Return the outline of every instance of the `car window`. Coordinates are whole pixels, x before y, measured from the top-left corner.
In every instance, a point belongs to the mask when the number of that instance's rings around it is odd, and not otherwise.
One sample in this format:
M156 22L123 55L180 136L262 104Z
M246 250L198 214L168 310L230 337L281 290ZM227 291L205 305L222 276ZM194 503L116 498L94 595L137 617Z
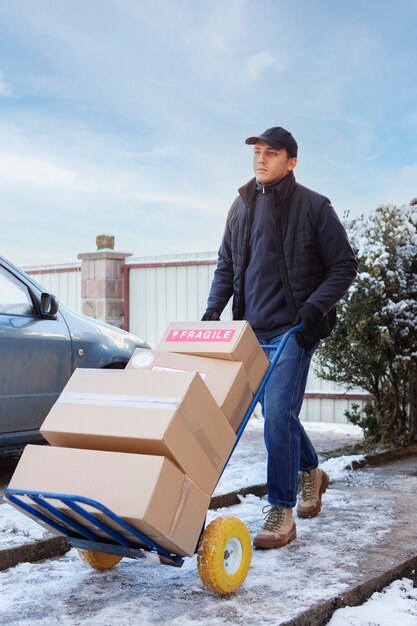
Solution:
M23 315L33 315L34 313L32 301L28 289L23 283L2 267L0 267L0 314Z

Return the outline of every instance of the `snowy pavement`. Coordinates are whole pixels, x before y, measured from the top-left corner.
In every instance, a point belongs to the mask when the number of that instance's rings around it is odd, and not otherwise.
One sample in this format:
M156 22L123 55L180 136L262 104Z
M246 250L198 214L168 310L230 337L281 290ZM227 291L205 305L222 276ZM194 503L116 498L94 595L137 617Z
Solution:
M186 559L181 570L160 565L153 558L137 561L125 559L111 571L100 573L86 567L73 549L62 558L35 563L24 563L0 573L0 623L12 626L49 626L58 622L63 626L124 626L136 624L150 625L164 623L176 625L216 626L227 622L232 625L253 623L276 625L287 622L319 603L336 598L348 590L415 555L415 531L417 515L413 504L417 487L417 470L415 458L388 466L355 471L345 470L355 457L337 457L321 464L331 477L331 484L325 495L323 509L319 517L309 520L296 519L298 539L285 548L274 551L255 551L250 571L244 585L232 597L220 597L205 590L198 576L195 557ZM377 594L363 607L338 610L328 626L376 626L417 624L417 594L410 581L405 578L395 582L381 594ZM253 420L244 435L216 490L217 494L265 482L265 454L262 441L262 421ZM45 538L45 530L4 503L0 508L0 549ZM263 517L262 508L267 502L249 494L236 506L209 512L208 521L220 515L236 515L247 524L252 535L256 534Z
M298 540L286 548L279 551L254 552L252 566L244 587L230 599L219 598L204 591L198 577L195 558L187 559L181 570L141 562L125 561L109 573L101 574L86 569L73 550L62 559L35 564L23 564L0 574L0 621L10 624L49 624L59 621L62 626L69 624L131 624L132 614L136 615L138 624L155 624L166 621L172 624L198 624L243 623L249 611L254 623L276 624L289 619L318 601L335 596L353 582L358 564L358 558L369 544L378 542L380 529L375 516L369 518L363 514L363 506L354 517L348 532L343 534L343 542L349 545L348 551L341 544L340 522L344 510L349 504L340 489L334 488L326 499L326 510L320 518L297 521ZM242 504L209 516L224 514L238 516L246 523L252 534L256 532L261 516L262 503L256 496L247 496ZM378 517L383 513L377 501L361 502L377 509ZM384 512L387 524L393 523L390 516ZM13 609L19 613L13 617Z
M5 504L0 507L0 550L4 550L17 547L25 544L43 540L53 535L41 526L30 519L8 504Z
M216 495L224 494L253 485L264 484L266 480L266 453L263 441L263 419L255 416L250 421L235 451L232 456L214 493ZM0 550L16 547L53 536L42 527L9 505L2 502L0 509ZM352 425L317 423L307 423L313 438L319 443L318 450L331 448L351 441L353 443L360 438L360 430ZM4 481L6 487L8 481Z
M232 625L249 623L278 625L293 618L315 604L335 597L349 588L374 575L383 562L385 568L395 564L396 559L413 555L413 500L417 485L417 479L410 470L404 474L401 463L387 473L385 468L352 472L343 469L349 458L328 460L323 466L330 474L332 481L326 494L322 514L311 520L297 519L298 539L285 548L274 551L255 551L249 575L241 589L231 597L219 597L208 592L203 588L198 577L195 557L186 559L183 569L176 569L156 564L151 558L145 562L124 560L112 571L101 573L88 569L79 559L74 549L60 559L31 564L23 564L0 573L0 623L21 626L32 624L47 626L58 622L63 626L76 625L125 626L133 624L215 625L227 622ZM239 516L255 535L262 518L261 508L266 503L251 495L243 499L240 505L209 513L210 519L222 514ZM397 534L399 519L406 520L405 533ZM369 623L343 621L334 624L365 624Z
M263 419L255 415L250 420L215 490L214 495L224 494L253 485L266 484L266 463L267 457L263 439ZM362 438L360 429L351 424L332 424L316 422L308 422L303 424L308 432L320 457L320 453L340 447L348 443L354 444Z

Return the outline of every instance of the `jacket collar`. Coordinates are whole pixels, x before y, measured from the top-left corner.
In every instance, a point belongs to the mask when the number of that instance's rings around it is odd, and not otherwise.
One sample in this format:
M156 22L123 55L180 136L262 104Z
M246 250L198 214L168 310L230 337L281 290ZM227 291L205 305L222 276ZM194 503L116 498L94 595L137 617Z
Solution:
M272 189L273 193L277 193L282 206L286 206L287 203L295 189L296 183L294 173L292 171L278 183L265 186ZM246 206L252 210L255 206L257 193L261 191L261 188L258 188L258 184L255 177L247 183L241 187L240 187L238 191Z

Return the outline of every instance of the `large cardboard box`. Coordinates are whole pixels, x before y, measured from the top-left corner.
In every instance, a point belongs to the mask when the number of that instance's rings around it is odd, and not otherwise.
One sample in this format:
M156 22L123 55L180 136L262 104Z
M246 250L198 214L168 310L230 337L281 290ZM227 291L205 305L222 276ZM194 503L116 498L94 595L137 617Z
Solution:
M253 398L242 363L238 362L214 359L190 355L144 349L137 349L130 360L126 369L161 371L192 372L198 372L221 410L234 430L236 432Z
M174 462L207 494L212 493L236 439L235 433L214 400L200 376L196 372L191 373L84 369L78 369L74 373L43 423L41 432L48 442L56 446L148 454L166 456Z
M10 482L9 488L52 492L84 496L100 502L159 545L173 553L181 555L193 555L209 504L210 497L203 492L169 460L163 457L32 445L27 445ZM54 500L53 504L74 518L80 519L61 502ZM118 526L117 530L136 545L140 545L135 537ZM104 514L100 514L99 519L111 523ZM102 537L101 533L95 530L96 534Z
M249 323L245 321L217 322L203 322L173 322L169 325L156 349L159 350L197 355L220 359L239 361L243 363L252 393L256 393L260 383L269 365L269 362L254 333Z

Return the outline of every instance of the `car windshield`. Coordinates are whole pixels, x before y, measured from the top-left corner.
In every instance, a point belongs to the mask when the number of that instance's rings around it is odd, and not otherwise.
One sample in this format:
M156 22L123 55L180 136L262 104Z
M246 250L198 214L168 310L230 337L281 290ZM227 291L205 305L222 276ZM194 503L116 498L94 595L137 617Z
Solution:
M30 315L33 311L33 305L27 287L17 279L8 271L4 268L0 266L0 314L23 315Z

